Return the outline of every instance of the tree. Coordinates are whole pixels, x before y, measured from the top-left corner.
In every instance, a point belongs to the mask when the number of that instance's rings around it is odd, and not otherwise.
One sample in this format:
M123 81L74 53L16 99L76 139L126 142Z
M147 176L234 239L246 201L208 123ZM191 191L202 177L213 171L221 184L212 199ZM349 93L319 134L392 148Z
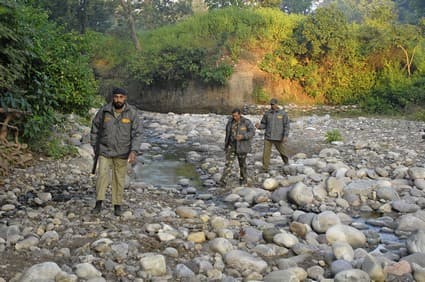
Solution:
M118 5L117 1L93 0L80 0L76 1L72 0L33 0L32 2L34 7L38 7L48 11L49 18L61 25L65 26L68 31L74 30L83 33L88 29L101 32L105 32L113 26L114 22L114 14Z
M141 48L138 37L136 31L135 21L134 18L132 4L130 0L120 0L123 15L126 19L132 40L135 46L136 50L141 50Z
M289 14L294 13L303 14L307 14L311 12L312 2L312 0L283 0L281 4L281 6L282 10Z
M176 1L168 0L149 0L147 1L143 1L137 8L137 13L135 17L136 21L136 25L141 26L141 28L146 30L160 27L165 25L177 23L180 20L192 15L192 11L191 2L187 0Z
M24 100L14 99L11 90L21 83L19 82L25 80L26 67L29 59L26 50L25 38L18 33L19 28L17 4L10 1L6 1L0 0L0 40L2 48L0 48L0 91L1 95L0 104L1 107L6 108L10 105L14 107L19 106L28 110L29 105L24 102ZM18 92L23 91L20 88Z
M419 27L405 24L406 25L394 25L394 37L393 41L396 45L399 48L403 51L404 59L404 65L403 69L406 69L408 76L411 77L414 65L414 61L417 50L421 41L421 31Z
M0 52L1 67L0 78L2 82L0 88L0 104L3 109L13 108L19 112L32 112L19 126L27 140L36 140L47 131L55 121L54 116L55 111L66 113L72 112L85 113L92 104L93 98L96 92L96 84L89 62L87 38L73 33L67 33L53 22L49 22L47 14L40 10L20 4L7 4L0 2L0 13L8 17L0 17L0 38L2 45Z
M400 21L406 23L417 24L420 20L422 18L425 16L425 2L422 0L395 0L396 5L398 10L399 10L399 17Z
M243 0L205 0L205 2L210 10L223 8L230 7L244 7L250 4L248 3L250 2L246 2Z
M331 5L335 5L340 11L342 11L349 21L350 22L355 22L360 23L366 21L373 21L382 23L394 21L397 17L397 15L395 7L395 3L391 0L325 0L321 5L322 7Z
M332 6L331 7L321 8L317 9L300 27L297 34L296 34L306 47L307 51L311 56L311 58L317 61L332 52L338 51L340 47L345 45L345 41L347 38L347 22L345 17L342 12Z

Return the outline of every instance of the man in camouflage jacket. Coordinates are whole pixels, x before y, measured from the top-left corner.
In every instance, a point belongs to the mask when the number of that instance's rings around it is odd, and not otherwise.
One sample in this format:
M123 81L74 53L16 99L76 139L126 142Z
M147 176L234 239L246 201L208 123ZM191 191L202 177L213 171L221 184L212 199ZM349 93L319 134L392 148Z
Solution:
M226 127L225 147L226 157L226 164L220 181L220 185L225 186L228 178L230 176L234 160L237 157L240 169L240 173L239 184L242 185L247 184L247 172L246 159L247 155L251 149L251 140L255 133L255 129L251 121L241 115L241 109L234 109L232 112L232 117L228 121Z

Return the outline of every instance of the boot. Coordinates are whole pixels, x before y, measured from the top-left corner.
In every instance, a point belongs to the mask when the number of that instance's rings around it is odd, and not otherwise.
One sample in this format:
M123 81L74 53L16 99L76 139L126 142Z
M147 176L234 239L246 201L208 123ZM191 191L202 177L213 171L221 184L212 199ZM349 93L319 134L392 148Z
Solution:
M224 179L222 179L216 184L220 187L226 187L227 183Z
M99 214L101 212L102 202L101 200L97 200L95 206L92 210L92 214Z
M122 214L121 205L114 205L114 215L117 216L121 216Z

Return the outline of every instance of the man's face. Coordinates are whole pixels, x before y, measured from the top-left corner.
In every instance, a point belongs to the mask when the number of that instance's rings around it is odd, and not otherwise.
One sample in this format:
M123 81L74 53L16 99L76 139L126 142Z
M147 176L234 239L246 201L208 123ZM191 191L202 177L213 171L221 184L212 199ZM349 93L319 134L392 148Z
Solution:
M114 94L113 97L113 105L115 108L116 109L122 109L125 103L127 96L122 94Z
M278 109L278 105L276 104L272 104L270 105L272 110L277 110Z
M233 120L235 120L237 122L240 120L241 116L241 114L236 112L231 114L233 115L232 116Z

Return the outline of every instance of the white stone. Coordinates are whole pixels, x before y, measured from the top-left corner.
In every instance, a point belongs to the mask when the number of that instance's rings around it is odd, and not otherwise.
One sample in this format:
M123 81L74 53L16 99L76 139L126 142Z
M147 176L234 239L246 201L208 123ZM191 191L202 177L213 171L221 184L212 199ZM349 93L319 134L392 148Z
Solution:
M294 235L288 232L284 231L281 232L273 236L273 242L277 244L278 245L290 248L299 242L298 238Z
M303 183L302 182L298 182L288 193L288 199L300 206L303 206L311 204L314 198L313 195L312 188L308 187Z
M272 178L268 178L264 180L263 184L263 188L267 190L274 190L278 187L279 183L276 179Z
M354 257L354 251L350 244L349 244L346 242L336 241L332 243L332 248L334 255L337 259L342 259L350 262L353 261Z
M155 276L158 276L166 274L166 264L165 257L161 255L155 254L147 254L146 256L140 259L140 261L142 268L145 272L149 273Z
M32 266L24 272L19 281L22 282L43 281L54 281L56 276L61 270L57 264L53 262L46 262L38 264Z
M80 278L85 279L90 279L100 277L102 276L101 272L94 267L91 263L79 263L74 266L74 271L76 275Z
M345 270L340 272L336 274L334 278L334 282L341 282L356 281L367 282L371 281L369 275L365 272L359 269L348 269L350 270Z
M298 282L300 281L296 275L296 274L288 270L277 270L272 272L271 272L264 277L264 282Z
M240 271L244 271L248 270L257 272L262 273L267 269L267 263L259 257L256 257L244 251L238 250L234 250L227 253L224 258L227 265L236 269Z
M341 223L340 219L334 212L330 211L325 211L321 213L314 216L312 220L311 227L312 225L313 230L319 233L324 233L332 226Z
M17 250L28 249L34 246L37 246L39 242L39 240L37 237L33 236L30 236L24 239L25 240L20 241L15 244L15 249Z
M363 247L366 243L366 238L364 234L360 231L353 227L347 225L339 224L331 227L327 230L326 234L326 238L329 243L332 243L338 241L342 241L346 242L352 246L354 248Z
M210 249L215 252L218 252L223 255L234 249L234 248L232 244L228 239L224 238L214 238L210 243Z
M425 253L425 231L421 229L418 229L418 230L406 239L406 245L409 252L409 253L413 253L418 252Z

